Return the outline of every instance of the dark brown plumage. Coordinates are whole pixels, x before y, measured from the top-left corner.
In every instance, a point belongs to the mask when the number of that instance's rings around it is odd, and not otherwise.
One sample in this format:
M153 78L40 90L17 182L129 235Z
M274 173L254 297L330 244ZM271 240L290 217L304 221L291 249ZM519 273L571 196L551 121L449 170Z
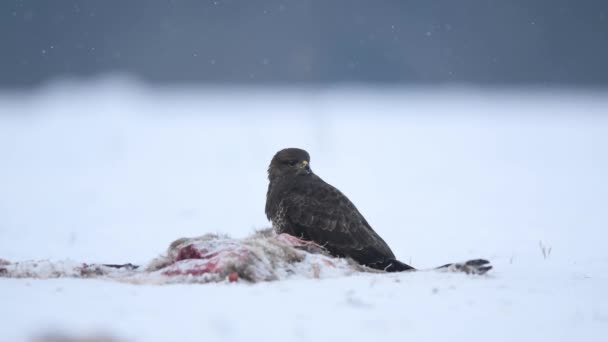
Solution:
M361 264L374 268L389 271L398 271L413 270L414 268L397 260L388 245L372 228L350 200L337 189L324 181L312 172L309 163L311 158L305 150L294 148L280 150L273 158L268 169L269 184L265 211L275 230L280 233L286 233L321 244L333 255L341 257L349 257Z

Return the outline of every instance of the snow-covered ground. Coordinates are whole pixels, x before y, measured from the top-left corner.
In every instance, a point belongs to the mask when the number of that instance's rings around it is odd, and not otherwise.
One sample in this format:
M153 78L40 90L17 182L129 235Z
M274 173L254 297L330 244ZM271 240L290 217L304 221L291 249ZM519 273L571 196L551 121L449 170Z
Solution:
M12 261L42 259L121 263L144 263L162 253L175 238L218 232L241 238L269 225L264 214L267 166L273 154L282 147L303 147L312 154L312 170L347 194L401 260L422 268L479 257L489 258L496 268L486 277L430 272L382 275L368 274L317 280L291 280L251 285L243 283L171 285L134 285L98 280L62 279L50 280L0 279L0 341L16 341L51 332L79 336L106 334L129 340L314 341L332 340L493 341L605 341L608 337L608 93L567 91L385 88L280 89L150 88L125 81L109 80L100 82L57 85L30 93L0 93L0 258Z

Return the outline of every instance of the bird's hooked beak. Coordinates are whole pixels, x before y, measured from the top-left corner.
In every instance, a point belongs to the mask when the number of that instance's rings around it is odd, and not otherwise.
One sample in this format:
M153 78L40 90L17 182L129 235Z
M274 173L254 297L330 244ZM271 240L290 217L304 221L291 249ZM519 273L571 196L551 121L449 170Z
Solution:
M308 161L304 160L297 165L298 170L298 174L310 174L311 172L310 168L308 164Z

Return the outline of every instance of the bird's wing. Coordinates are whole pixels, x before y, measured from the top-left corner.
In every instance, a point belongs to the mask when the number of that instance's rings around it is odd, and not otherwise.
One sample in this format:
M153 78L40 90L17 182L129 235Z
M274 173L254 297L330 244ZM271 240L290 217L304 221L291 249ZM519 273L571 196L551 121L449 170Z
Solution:
M293 227L295 232L326 247L331 253L343 256L348 256L363 264L367 264L389 259L395 259L394 255L386 243L369 225L349 199L338 190L320 179L304 187L295 188L283 200L287 219Z

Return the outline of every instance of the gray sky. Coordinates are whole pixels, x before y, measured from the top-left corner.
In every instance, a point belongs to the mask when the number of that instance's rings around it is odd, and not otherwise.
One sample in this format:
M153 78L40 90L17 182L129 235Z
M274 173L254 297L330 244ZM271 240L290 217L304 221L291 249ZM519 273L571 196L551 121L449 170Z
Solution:
M211 83L321 83L358 82L424 84L450 82L480 84L598 86L608 85L608 1L545 0L475 1L471 0L329 1L286 0L280 1L115 1L19 1L7 0L0 3L0 88L36 86L49 80L65 77L90 77L112 72L125 72L147 81L162 83L200 82Z

